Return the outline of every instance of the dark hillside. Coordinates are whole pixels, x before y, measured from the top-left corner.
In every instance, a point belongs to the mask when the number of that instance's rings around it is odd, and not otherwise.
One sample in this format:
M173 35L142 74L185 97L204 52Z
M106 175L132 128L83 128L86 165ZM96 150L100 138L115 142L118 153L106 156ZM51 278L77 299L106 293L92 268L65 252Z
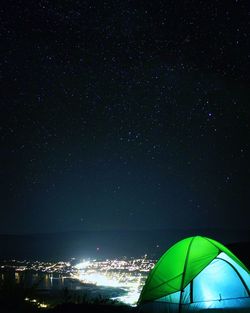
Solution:
M235 254L239 253L247 264L249 245L247 242L250 237L250 230L214 229L207 229L166 229L144 230L129 230L92 231L70 232L39 234L15 235L0 235L0 259L13 259L44 260L65 260L73 257L80 258L88 257L99 258L112 258L125 256L132 257L141 256L145 254L152 258L157 259L174 243L188 236L200 235L212 238L220 242L225 245L230 245L235 250ZM247 247L243 248L246 242Z

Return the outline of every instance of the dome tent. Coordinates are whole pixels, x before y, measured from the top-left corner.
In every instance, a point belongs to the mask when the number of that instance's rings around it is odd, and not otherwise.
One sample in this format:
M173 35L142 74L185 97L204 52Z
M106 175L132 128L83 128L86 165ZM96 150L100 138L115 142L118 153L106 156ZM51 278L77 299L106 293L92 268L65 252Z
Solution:
M220 243L212 239L199 236L185 238L175 244L161 257L152 270L149 275L142 290L138 303L141 312L147 312L182 313L191 312L250 312L250 277L248 269L243 264L233 253Z

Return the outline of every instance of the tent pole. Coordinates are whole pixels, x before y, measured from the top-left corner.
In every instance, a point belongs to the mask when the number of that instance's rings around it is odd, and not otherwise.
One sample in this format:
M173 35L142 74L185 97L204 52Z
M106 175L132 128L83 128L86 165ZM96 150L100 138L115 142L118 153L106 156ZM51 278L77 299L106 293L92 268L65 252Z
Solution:
M193 278L190 283L190 303L193 303Z
M189 255L191 246L195 237L194 236L189 244L186 257L184 266L182 278L181 285L181 291L180 295L179 308L178 313L181 313L182 297L182 295L184 290L183 289L184 282L186 271L186 270L188 263Z
M235 266L226 260L222 258L218 257L216 258L219 259L225 262L231 266L234 270L242 283L244 286L247 292L248 296L250 296L250 292L248 287L246 283L239 272L235 267Z
M182 303L182 298L183 288L180 293L179 307L178 312L179 313L181 313L182 309L182 305L181 307Z

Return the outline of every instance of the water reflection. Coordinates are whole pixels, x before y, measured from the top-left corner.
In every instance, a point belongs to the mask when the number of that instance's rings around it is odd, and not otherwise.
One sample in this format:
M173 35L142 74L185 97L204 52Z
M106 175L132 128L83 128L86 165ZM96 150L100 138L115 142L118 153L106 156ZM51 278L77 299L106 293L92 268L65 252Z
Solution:
M68 290L73 293L76 297L83 296L87 299L92 299L101 297L106 299L117 298L128 293L124 289L111 287L98 286L91 284L87 284L80 281L69 276L68 277L64 275L57 273L50 273L36 272L27 270L25 271L16 272L14 271L10 271L0 272L0 283L2 286L4 282L14 282L19 285L23 287L28 288L33 287L37 295L41 295L45 296L45 301L47 302L47 297L55 299L58 299L62 297L64 290Z
M21 284L26 287L30 287L35 285L37 289L55 290L62 289L66 287L69 289L79 289L80 283L74 280L70 277L66 277L61 274L35 273L31 271L25 271L19 272L11 271L8 271L0 273L0 282L9 281L15 282L17 284Z

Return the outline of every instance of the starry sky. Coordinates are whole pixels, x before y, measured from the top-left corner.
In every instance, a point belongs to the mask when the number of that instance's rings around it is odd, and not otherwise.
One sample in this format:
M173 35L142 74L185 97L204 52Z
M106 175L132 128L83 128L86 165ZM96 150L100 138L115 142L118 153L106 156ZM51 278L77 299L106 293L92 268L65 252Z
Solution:
M248 1L147 0L139 1L126 0L80 1L15 0L3 2L0 9L1 71L1 104L0 121L1 159L0 163L1 191L1 205L0 233L42 233L58 231L216 227L231 228L249 228L249 185L250 58L250 5Z

